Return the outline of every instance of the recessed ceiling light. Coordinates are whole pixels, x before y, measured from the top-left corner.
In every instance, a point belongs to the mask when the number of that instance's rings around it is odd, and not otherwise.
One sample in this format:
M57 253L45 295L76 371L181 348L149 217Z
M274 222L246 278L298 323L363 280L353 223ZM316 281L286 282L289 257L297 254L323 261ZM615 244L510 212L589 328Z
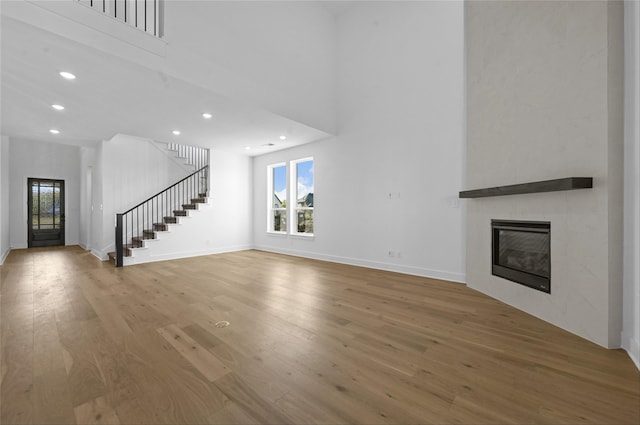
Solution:
M250 146L246 146L245 149L245 150L249 150L252 148Z
M65 109L65 107L61 105L57 104L54 104L50 106L52 107L52 108L57 110L60 111Z
M286 136L282 135L280 136L280 140L285 140L286 138Z
M175 135L179 135L182 133L178 130L174 130L171 132Z
M203 118L208 119L212 118L212 114L208 113L202 113Z
M53 134L59 134L60 132L59 130L55 129L50 129L49 132Z
M69 80L73 80L76 79L76 76L69 72L63 71L58 74L60 75L64 78Z

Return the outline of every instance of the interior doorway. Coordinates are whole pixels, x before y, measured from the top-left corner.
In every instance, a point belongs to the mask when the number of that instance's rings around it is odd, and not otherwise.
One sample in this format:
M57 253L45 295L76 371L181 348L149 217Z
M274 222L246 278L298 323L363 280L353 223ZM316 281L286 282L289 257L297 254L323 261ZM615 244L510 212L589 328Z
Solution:
M56 246L65 244L64 180L28 178L28 247Z

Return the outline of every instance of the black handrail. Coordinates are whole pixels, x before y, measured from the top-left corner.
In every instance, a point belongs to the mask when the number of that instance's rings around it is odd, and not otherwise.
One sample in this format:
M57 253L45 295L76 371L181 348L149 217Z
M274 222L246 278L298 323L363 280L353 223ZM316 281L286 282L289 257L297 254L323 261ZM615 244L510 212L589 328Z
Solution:
M144 201L124 212L122 215L125 215L130 212L148 202L154 198L161 195L165 192L169 190L183 182L208 168L208 165L203 167L191 174L187 176L181 180L166 188L154 195L150 197Z
M143 246L142 240L155 238L156 232L166 230L168 224L177 222L177 216L187 216L186 209L196 209L195 203L203 203L202 197L206 197L208 193L208 173L209 165L205 165L196 171L124 212L116 214L115 242L116 246L116 266L121 268L126 248L129 254L131 248ZM124 245L125 240L131 240L131 245ZM208 163L208 153L206 160Z

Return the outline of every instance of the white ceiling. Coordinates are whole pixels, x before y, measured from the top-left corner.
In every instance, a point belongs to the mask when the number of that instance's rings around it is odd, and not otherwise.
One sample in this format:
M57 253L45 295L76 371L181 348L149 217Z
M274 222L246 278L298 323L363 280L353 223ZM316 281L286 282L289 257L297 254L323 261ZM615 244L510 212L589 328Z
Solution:
M328 134L253 106L240 103L182 80L167 76L26 24L3 16L1 23L1 133L11 137L80 145L85 145L108 139L120 133L167 142L175 142L231 151L245 155L257 155L326 138ZM64 80L57 73L63 70L73 72L78 78L73 81ZM55 102L67 108L60 113L49 106ZM204 112L212 113L213 118L206 120L200 115ZM51 128L60 129L60 135L49 134ZM181 130L181 136L174 136L171 132L175 129ZM288 137L285 141L280 140L281 135ZM274 142L272 147L263 146Z

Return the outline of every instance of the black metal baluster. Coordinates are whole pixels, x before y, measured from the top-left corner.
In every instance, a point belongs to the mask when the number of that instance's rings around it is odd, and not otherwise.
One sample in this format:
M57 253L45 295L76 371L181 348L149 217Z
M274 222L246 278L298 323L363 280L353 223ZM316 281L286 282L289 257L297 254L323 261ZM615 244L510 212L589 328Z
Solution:
M122 224L123 214L117 214L116 217L116 236L115 234L116 240L116 267L122 267L122 261L123 263L122 257L123 255L122 238L123 222Z

